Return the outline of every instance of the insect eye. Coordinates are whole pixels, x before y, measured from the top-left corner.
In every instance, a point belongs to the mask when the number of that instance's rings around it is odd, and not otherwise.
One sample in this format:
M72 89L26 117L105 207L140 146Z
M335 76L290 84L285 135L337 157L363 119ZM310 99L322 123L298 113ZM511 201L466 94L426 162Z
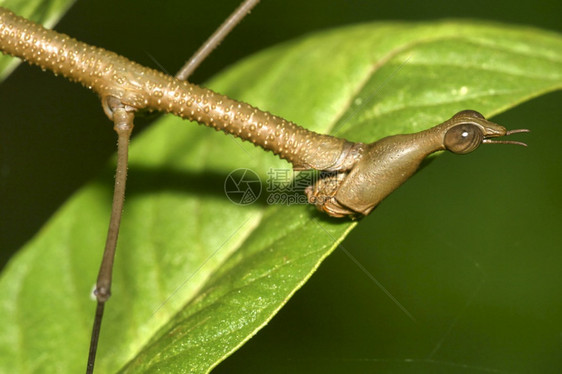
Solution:
M477 148L483 141L483 134L478 126L468 123L464 123L453 127L446 132L444 139L444 144L447 150L457 154L466 154L471 152Z

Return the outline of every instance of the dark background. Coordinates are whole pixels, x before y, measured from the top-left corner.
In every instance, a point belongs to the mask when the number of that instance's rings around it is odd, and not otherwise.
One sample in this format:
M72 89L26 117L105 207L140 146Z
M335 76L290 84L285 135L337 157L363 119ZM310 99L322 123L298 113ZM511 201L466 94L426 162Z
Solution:
M562 246L561 242L562 174L559 147L562 131L560 127L562 94L554 93L528 102L493 119L511 128L528 127L534 131L525 138L531 146L526 150L489 146L467 157L442 156L391 196L344 241L343 246L409 310L416 321L411 321L341 250L337 250L266 328L218 368L215 372L432 372L562 372ZM97 175L115 149L115 137L95 95L76 85L23 64L0 87L0 244L2 264L25 243L74 191ZM239 59L268 46L313 31L359 22L386 20L423 21L446 18L469 18L529 25L561 32L561 1L468 1L382 2L351 0L313 1L265 0L193 76L192 81L200 83ZM78 1L56 28L86 42L110 49L141 63L173 73L239 2L226 0L112 1ZM137 134L151 121L137 121Z

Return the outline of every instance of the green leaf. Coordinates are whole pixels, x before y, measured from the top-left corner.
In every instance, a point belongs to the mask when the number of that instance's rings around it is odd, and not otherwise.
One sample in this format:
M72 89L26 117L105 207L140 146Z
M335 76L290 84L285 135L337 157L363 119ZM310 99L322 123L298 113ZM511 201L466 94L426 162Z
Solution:
M76 0L5 0L0 2L0 6L11 10L21 16L43 25L48 28L52 28L73 4ZM13 70L19 64L20 60L14 59L8 56L0 55L0 82L6 78Z
M129 186L114 275L113 299L107 304L96 368L101 372L127 371L207 372L258 332L305 282L357 223L325 217L306 204L269 205L266 194L253 204L241 206L232 203L224 194L224 182L230 172L241 167L251 169L260 177L264 190L272 173L281 179L288 164L253 146L172 117L165 117L135 140L131 150ZM316 131L333 133L357 141L370 142L386 135L421 130L441 122L459 110L473 108L489 116L562 86L562 38L558 35L528 28L452 22L419 24L372 24L330 31L273 48L242 63L208 84L211 88L289 119ZM110 167L100 179L75 195L8 266L0 279L0 358L1 371L22 372L75 372L84 368L94 306L85 296L92 288L103 246L111 199L112 171Z

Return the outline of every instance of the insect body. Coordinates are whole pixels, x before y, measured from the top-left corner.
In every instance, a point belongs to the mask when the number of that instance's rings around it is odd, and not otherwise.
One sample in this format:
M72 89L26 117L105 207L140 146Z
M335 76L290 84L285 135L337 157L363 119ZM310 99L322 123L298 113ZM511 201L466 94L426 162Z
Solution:
M145 109L167 112L214 128L251 142L291 162L295 170L314 169L333 173L307 189L308 200L324 212L336 217L366 215L381 201L410 177L417 169L424 158L433 152L446 149L456 153L468 153L484 142L491 143L490 138L527 130L508 131L503 127L487 120L475 111L463 111L438 126L415 134L390 136L368 145L313 132L284 119L212 91L142 66L112 52L86 44L17 16L7 9L0 8L0 47L3 51L78 82L93 90L100 96L105 113L113 120L113 106L121 106L130 112ZM518 142L504 141L503 143L522 144Z
M125 189L127 162L127 149L135 112L144 109L170 113L228 133L261 147L292 163L295 170L315 169L323 172L323 178L305 190L308 198L318 209L336 217L367 215L387 196L414 174L426 156L441 149L460 154L469 153L483 143L503 143L525 145L515 141L499 141L492 138L529 130L507 130L503 127L489 121L476 111L462 111L443 123L427 130L412 134L390 136L369 144L354 142L332 136L315 133L282 118L209 90L142 66L114 53L86 44L17 16L10 11L0 7L0 50L84 85L99 95L106 115L114 122L118 137L118 164L110 229L95 292L98 302L91 342L87 371L92 373L104 306L111 294L112 269Z

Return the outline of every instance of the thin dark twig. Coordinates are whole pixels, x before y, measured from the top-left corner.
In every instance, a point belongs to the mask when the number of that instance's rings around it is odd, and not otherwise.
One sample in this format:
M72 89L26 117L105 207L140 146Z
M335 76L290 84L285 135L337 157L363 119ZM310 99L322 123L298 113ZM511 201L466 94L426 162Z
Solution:
M101 327L101 324L103 317L105 302L100 302L98 301L95 314L94 322L92 330L89 352L87 367L86 373L91 374L93 373L98 344Z
M245 0L219 27L202 45L178 72L175 77L181 80L186 80L210 54L224 39L241 20L258 4L260 0Z

